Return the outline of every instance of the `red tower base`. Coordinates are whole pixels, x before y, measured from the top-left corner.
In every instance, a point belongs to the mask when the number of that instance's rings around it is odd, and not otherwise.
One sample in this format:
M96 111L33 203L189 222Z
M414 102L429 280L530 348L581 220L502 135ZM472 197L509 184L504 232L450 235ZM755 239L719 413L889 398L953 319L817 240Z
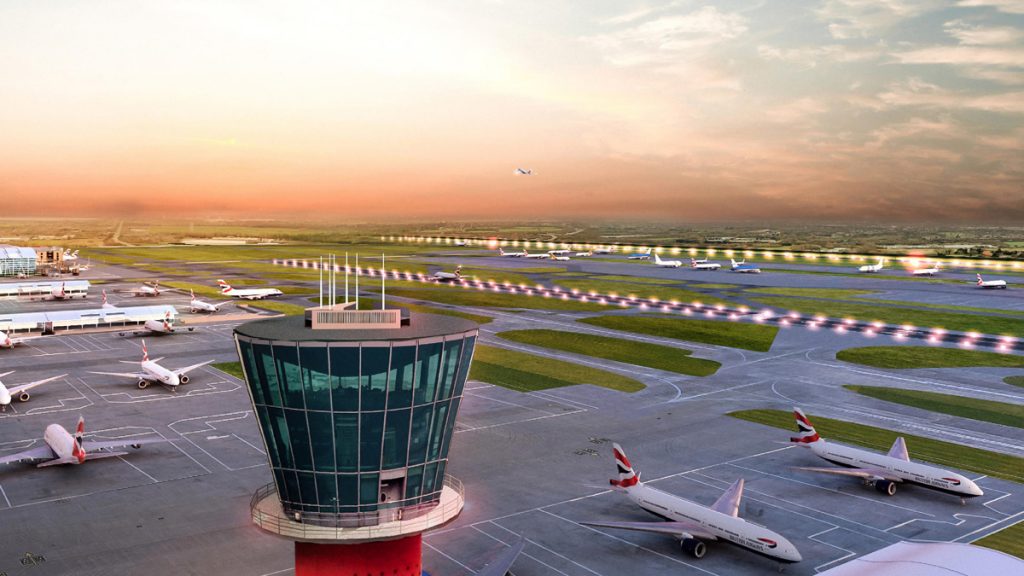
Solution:
M383 574L389 576L422 576L422 542L421 533L393 540L350 544L319 544L295 542L295 576L362 576Z

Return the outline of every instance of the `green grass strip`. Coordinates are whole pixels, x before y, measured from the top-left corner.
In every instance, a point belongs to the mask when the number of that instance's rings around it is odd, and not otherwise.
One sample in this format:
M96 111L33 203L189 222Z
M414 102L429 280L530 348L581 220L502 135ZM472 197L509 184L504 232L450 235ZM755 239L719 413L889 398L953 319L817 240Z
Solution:
M240 362L237 361L233 362L223 362L210 364L212 367L221 371L229 375L244 381L245 380L241 364Z
M778 331L778 327L753 324L749 324L707 320L699 320L646 316L607 315L580 319L578 321L605 328L649 335L764 352L769 350Z
M1024 367L1024 356L954 348L915 346L874 346L843 349L835 355L838 360L880 368L897 369L970 367Z
M1008 376L1003 379L1004 382L1011 385L1024 387L1024 375L1016 375L1014 376Z
M1024 459L1013 456L919 436L903 434L880 428L840 420L808 415L818 433L826 440L849 444L854 444L886 453L898 436L904 436L912 459L925 461L953 468L968 470L1016 482L1024 482ZM744 420L791 431L796 430L793 414L787 411L764 409L734 411L728 415Z
M1024 428L1024 405L1013 404L955 395L897 388L846 385L845 388L860 394L886 401L940 413L1009 426Z
M589 384L625 392L635 392L641 390L646 386L640 381L610 372L573 363L516 351L483 345L476 345L470 375L472 379L520 391L527 392L583 384Z
M720 363L710 360L690 357L691 351L667 346L638 342L625 339L582 333L543 329L500 332L496 335L506 340L641 366L695 376L707 376L715 373L721 367Z
M459 287L445 287L441 288L388 288L388 295L439 302L462 306L501 308L513 308L582 311L596 311L607 310L609 306L592 303L584 303L552 297L530 296L515 294L498 293L487 290L467 289Z
M999 551L1024 559L1024 519L1015 524L973 542L972 544L988 548Z

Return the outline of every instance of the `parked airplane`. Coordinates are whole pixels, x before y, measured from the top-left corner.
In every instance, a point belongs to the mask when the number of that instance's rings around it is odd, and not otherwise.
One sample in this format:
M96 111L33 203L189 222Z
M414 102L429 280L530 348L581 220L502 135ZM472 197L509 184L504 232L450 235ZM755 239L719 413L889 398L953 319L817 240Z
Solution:
M572 252L570 250L564 249L557 249L555 250L550 250L549 249L548 254L552 255L561 256L566 256L571 254Z
M462 278L461 273L462 267L461 265L456 267L455 271L452 273L441 271L435 272L431 277L432 280L439 282L459 282Z
M721 268L721 264L709 262L707 260L699 261L691 258L691 268L695 270L706 270L715 271Z
M586 251L584 252L575 252L574 255L576 257L589 257L593 255L593 251Z
M611 254L613 251L611 247L605 247L601 248L595 248L592 250L593 254L604 255Z
M532 169L529 169L517 168L513 171L514 175L525 175L529 176L534 174L533 173Z
M466 240L458 240L454 242L454 246L459 247L466 247L468 244Z
M46 299L57 300L71 299L73 296L65 291L65 284L66 283L62 282L59 287L52 287L49 294ZM85 298L85 294L83 294L82 298Z
M73 252L66 250L65 251L62 256L62 260L65 262L73 262L79 259L78 255L79 251L78 249Z
M940 272L939 263L934 263L931 267L915 268L911 270L911 274L915 276L934 276Z
M144 340L142 344L143 357L140 364L140 371L125 373L99 372L89 372L93 374L132 378L137 380L137 386L141 389L145 389L151 384L160 384L175 390L177 386L188 383L191 379L186 373L211 363L215 360L210 360L175 370L166 369L157 363L164 358L150 360L148 353ZM122 361L123 363L135 364L131 361Z
M232 287L222 279L218 279L218 285L220 286L222 295L251 300L261 299L273 296L284 295L279 289L271 288L236 289Z
M959 474L933 466L911 462L904 438L899 436L885 456L875 452L828 443L818 435L811 423L799 408L793 408L799 434L789 440L810 449L817 456L842 468L797 467L798 470L858 477L866 483L874 486L879 492L891 496L895 494L897 483L905 482L959 496L963 503L967 497L983 496L983 491L971 480Z
M558 261L569 261L571 260L570 256L566 255L561 255L551 254L549 255L550 259Z
M4 332L0 331L0 348L12 348L15 346L23 344L28 341L44 337L42 336L13 337Z
M873 265L864 265L859 267L857 271L864 273L876 273L882 270L884 266L885 262L885 258L879 258L877 263Z
M14 385L8 388L0 381L0 411L6 411L7 406L11 404L13 398L18 398L19 401L24 402L30 400L30 395L28 391L38 386L67 376L67 374L62 374L57 376L19 385ZM15 371L10 371L0 374L0 377L6 377Z
M709 507L669 494L646 485L639 480L639 474L634 471L620 446L616 443L612 446L620 478L610 480L610 484L644 510L665 519L665 521L615 522L581 522L588 526L652 532L670 535L678 539L682 550L696 558L702 558L706 552L706 541L725 540L754 552L782 562L799 562L802 558L794 545L783 536L766 528L738 517L738 513L744 485L743 478L736 481Z
M1007 289L1007 284L1005 280L993 280L985 281L980 274L977 274L977 279L976 286L987 289Z
M522 256L528 259L546 259L550 257L550 255L546 253L538 253L530 254L525 248L522 255Z
M738 273L761 273L761 270L758 265L754 264L749 264L744 261L738 262L731 258L731 270Z
M116 309L117 307L109 303L107 296L105 288L102 292L102 303L101 308L109 310L112 309Z
M665 267L677 268L682 266L682 260L661 260L659 255L656 253L654 253L655 262L656 266Z
M627 259L634 260L649 260L652 249L648 247L645 251L634 253L627 256Z
M476 572L476 576L507 576L510 572L512 566L519 555L525 547L526 541L524 537L520 536L509 546L493 557L483 568Z
M506 252L499 246L499 256L506 257L522 257L526 254L525 250L521 252Z
M221 306L231 303L227 301L216 304L210 303L197 299L194 293L194 290L190 289L191 300L190 301L190 313L205 312L209 312L214 313L218 312Z
M130 293L134 296L155 297L161 294L158 281L154 281L153 283L144 285L143 286L127 290L120 290L120 292Z
M163 321L153 320L148 320L142 325L142 330L128 331L124 331L117 333L121 336L127 336L152 335L157 336L175 333L176 331L171 322L171 311L166 311ZM189 332L194 331L194 327L188 327Z
M67 464L81 464L89 460L121 456L129 453L117 449L130 447L137 449L145 444L170 442L163 438L128 438L111 441L83 441L84 431L84 420L80 415L74 436L58 424L50 424L45 430L43 440L46 445L7 456L0 457L0 465L21 462L43 461L37 464L38 468Z

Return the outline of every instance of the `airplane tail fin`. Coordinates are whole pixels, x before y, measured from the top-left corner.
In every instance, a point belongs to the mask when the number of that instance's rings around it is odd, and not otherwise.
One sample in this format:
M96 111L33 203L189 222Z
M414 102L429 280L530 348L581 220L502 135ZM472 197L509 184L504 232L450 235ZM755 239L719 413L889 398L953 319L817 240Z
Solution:
M190 289L190 293L191 299L192 301L196 300L195 294L193 289Z
M86 461L87 455L82 446L82 439L84 435L85 428L84 417L80 415L74 436L74 444L72 452L72 457L80 464Z
M691 267L694 268L695 268L697 264L695 259L691 257Z
M610 485L624 489L639 484L639 474L635 472L620 445L613 442L613 452L616 462L619 479L609 479Z
M655 262L659 264L662 262L658 253L656 251L654 254Z
M979 272L977 275L976 273L977 280L977 284L980 285L984 282L982 277Z
M105 289L103 289L102 292L102 304L104 305L108 304L107 295Z
M84 434L85 428L84 417L80 415L79 419L77 423L75 435L76 439L81 440Z
M803 443L813 443L822 440L815 429L801 409L794 407L794 414L796 421L798 431L798 435L790 438L790 442Z
M142 344L142 349L143 355L142 362L145 362L149 360L148 351L145 341L143 339Z
M222 294L223 293L228 293L232 291L232 287L226 282L222 279L218 279L218 285L220 286Z
M457 266L454 272L455 276L457 277L461 277L462 273L462 266L460 265L458 266Z

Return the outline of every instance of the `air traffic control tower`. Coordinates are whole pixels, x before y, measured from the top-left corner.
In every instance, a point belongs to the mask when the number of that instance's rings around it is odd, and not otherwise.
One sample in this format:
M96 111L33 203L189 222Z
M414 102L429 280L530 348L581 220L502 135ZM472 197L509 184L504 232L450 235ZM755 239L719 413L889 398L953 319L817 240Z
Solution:
M461 483L446 473L449 449L478 331L477 324L457 317L409 313L400 309L356 310L353 303L311 308L302 316L275 317L246 323L235 328L236 345L275 481L256 491L251 503L252 522L265 531L295 541L296 575L421 575L421 533L453 520L463 509L464 497Z

